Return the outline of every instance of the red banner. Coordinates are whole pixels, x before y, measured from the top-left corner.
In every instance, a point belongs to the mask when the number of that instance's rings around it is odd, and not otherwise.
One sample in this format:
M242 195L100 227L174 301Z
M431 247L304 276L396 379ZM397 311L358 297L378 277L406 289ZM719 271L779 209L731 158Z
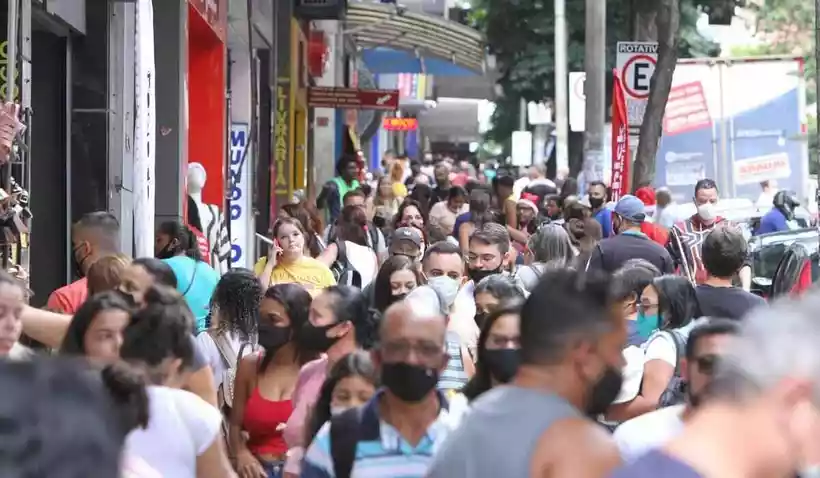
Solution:
M618 74L615 71L614 77L612 100L612 163L610 184L612 193L612 201L617 201L624 195L629 194L631 157L629 147L628 121L624 91Z
M196 238L198 247L201 255L202 260L206 263L210 265L210 249L208 241L204 234L195 227L189 224L188 225L189 229L193 232Z

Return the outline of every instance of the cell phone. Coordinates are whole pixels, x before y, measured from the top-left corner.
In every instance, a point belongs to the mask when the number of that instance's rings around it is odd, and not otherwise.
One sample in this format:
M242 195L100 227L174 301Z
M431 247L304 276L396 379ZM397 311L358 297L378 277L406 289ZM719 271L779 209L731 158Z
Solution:
M274 239L273 242L274 247L277 249L277 256L281 255L283 252L279 241L277 240L279 239Z

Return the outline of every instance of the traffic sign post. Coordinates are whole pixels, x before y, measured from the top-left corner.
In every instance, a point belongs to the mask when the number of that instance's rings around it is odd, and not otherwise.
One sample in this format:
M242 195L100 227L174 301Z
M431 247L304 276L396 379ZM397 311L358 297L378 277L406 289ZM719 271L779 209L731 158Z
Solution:
M618 42L616 59L617 71L624 89L630 133L637 134L642 123L650 91L650 83L657 61L658 44L654 42Z
M582 132L585 130L586 108L586 99L584 87L586 76L585 72L569 72L569 86L570 90L569 101L569 123L571 132Z

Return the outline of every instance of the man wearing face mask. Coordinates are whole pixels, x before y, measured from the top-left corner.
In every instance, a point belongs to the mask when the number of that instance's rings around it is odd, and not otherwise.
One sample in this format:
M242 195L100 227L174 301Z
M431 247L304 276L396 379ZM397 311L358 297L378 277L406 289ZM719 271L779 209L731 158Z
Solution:
M607 238L614 234L618 234L613 229L611 211L605 207L608 195L606 185L600 181L591 181L588 187L588 198L590 207L592 211L592 216L598 221L601 226L603 238Z
M587 273L570 269L553 269L546 272L523 306L520 319L520 366L510 385L492 388L474 401L470 413L438 451L428 474L428 478L527 478L538 476L601 477L620 463L617 447L605 429L589 418L598 415L609 407L621 389L622 350L626 339L624 311L609 299L610 276L599 272Z
M373 361L380 370L383 387L361 409L351 409L335 417L321 428L307 451L300 476L304 478L328 478L356 476L399 476L413 478L425 476L434 452L447 437L449 428L447 400L435 389L439 376L447 361L445 350L445 321L435 303L423 300L413 301L406 300L389 307L380 325L379 344L372 352ZM357 448L368 450L365 454L356 453ZM330 442L340 438L343 443L335 442Z
M427 250L422 261L422 272L425 279L432 285L436 285L444 296L450 295L445 292L445 288L451 294L454 288L456 295L450 303L449 319L447 324L448 330L457 333L462 343L471 353L474 353L480 331L474 319L476 309L473 297L474 285L465 277L464 260L460 248L456 245L446 241L441 241L431 245ZM440 277L450 279L444 282ZM445 298L446 303L450 298Z
M74 314L87 297L88 293L85 276L88 270L97 259L103 256L120 253L119 222L112 214L104 211L100 211L85 214L72 228L72 247L74 267L74 275L80 279L54 291L49 297L46 307L50 310L67 314Z
M686 366L683 375L686 382L687 403L663 408L626 421L617 428L614 435L624 461L629 463L646 452L661 446L681 432L686 419L703 404L706 392L718 362L728 346L728 341L740 332L739 322L729 319L710 319L692 329L686 342Z
M630 259L643 259L654 265L663 273L670 274L674 272L674 263L668 251L662 246L651 240L641 229L646 217L645 205L640 199L631 195L625 195L617 203L612 214L613 228L617 235L602 240L592 252L587 266L589 270L600 269L612 274L619 269Z
M612 474L612 478L790 477L796 474L803 477L816 477L820 468L820 458L817 437L820 431L820 350L816 345L820 340L820 323L817 319L820 297L810 295L800 300L777 302L770 307L757 309L743 319L740 335L731 339L719 360L705 399L686 420L686 425L680 433L660 448L648 452Z
M708 275L703 264L702 255L702 245L705 238L712 230L716 224L722 223L726 220L716 214L716 207L718 200L718 191L716 183L710 179L700 179L695 186L693 200L697 208L697 213L691 217L677 223L670 229L669 240L666 247L674 260L680 274L687 276L693 283L700 284L706 280ZM738 273L742 287L748 291L751 284L751 267L747 262Z

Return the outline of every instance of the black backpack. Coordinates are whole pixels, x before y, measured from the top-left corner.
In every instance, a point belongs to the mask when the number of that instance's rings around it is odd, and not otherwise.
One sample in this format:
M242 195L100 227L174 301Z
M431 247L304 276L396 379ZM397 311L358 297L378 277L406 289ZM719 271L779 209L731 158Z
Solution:
M335 478L350 478L355 458L356 448L360 438L359 434L362 411L362 407L357 407L352 409L347 410L342 413L331 418L329 434L330 438L330 449Z
M658 404L658 409L681 404L686 402L686 383L681 374L682 363L685 358L685 340L681 334L675 330L668 330L666 331L672 339L676 350L677 359L673 376L668 383L667 387L661 395Z
M337 239L334 243L337 245L337 257L335 261L331 266L330 269L338 285L349 285L361 289L362 283L361 275L350 263L347 258L345 242Z

